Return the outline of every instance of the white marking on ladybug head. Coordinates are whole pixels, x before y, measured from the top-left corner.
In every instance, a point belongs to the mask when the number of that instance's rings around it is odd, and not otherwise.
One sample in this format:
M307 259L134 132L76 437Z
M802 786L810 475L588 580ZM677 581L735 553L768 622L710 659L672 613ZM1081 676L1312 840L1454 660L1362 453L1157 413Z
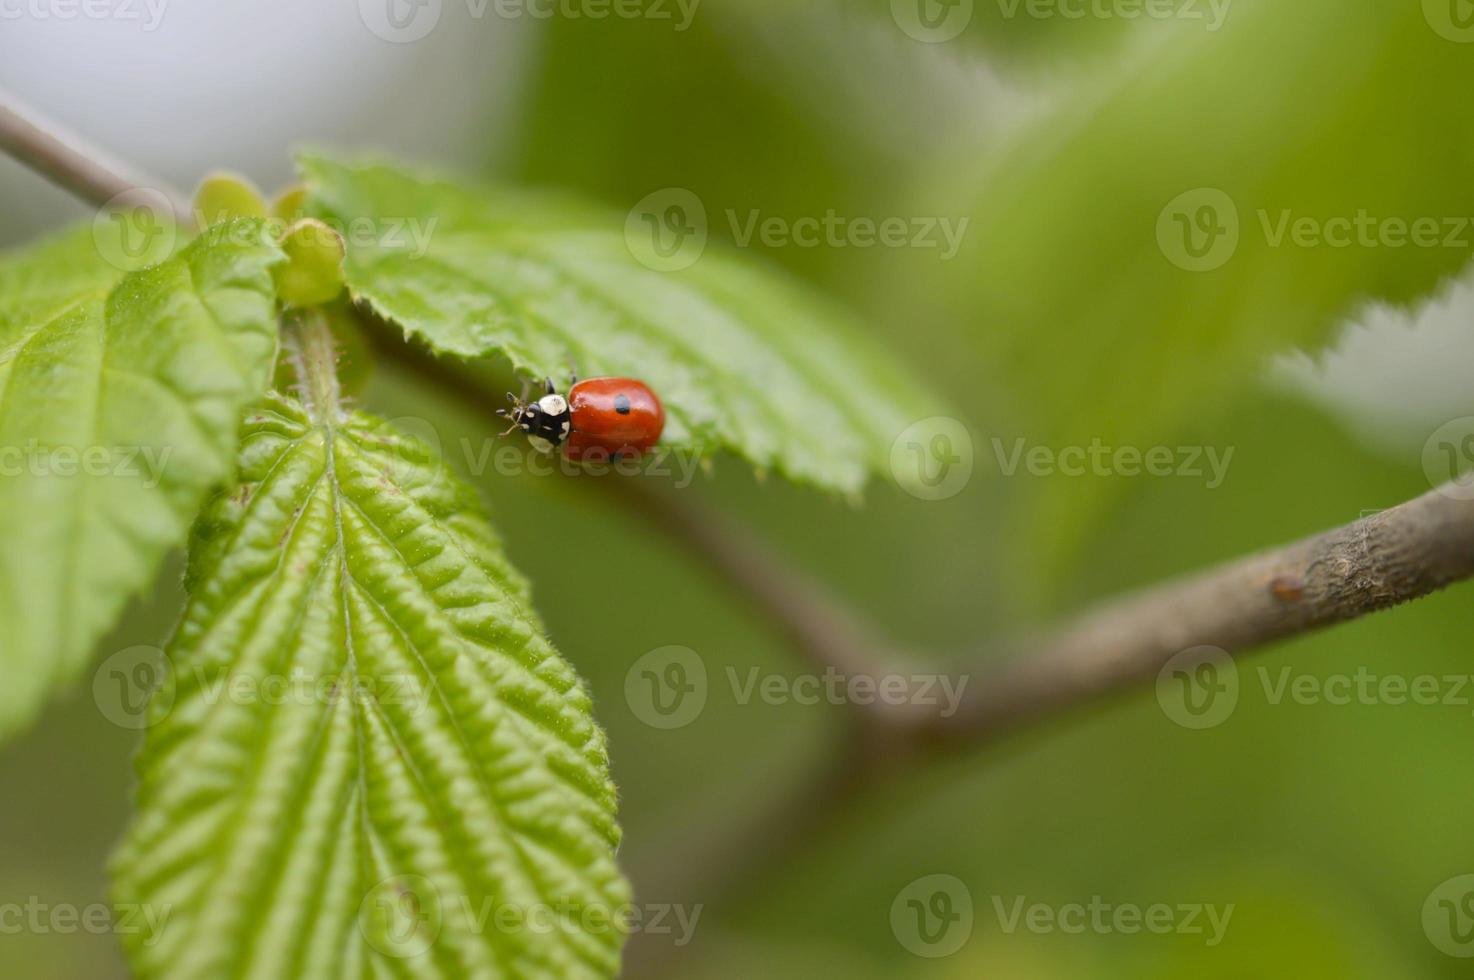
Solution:
M528 442L536 451L550 454L554 452L556 448L555 444L548 440L536 435L528 435Z
M569 406L565 398L558 394L550 394L539 399L537 404L542 411L548 415L555 417L563 414L568 411Z

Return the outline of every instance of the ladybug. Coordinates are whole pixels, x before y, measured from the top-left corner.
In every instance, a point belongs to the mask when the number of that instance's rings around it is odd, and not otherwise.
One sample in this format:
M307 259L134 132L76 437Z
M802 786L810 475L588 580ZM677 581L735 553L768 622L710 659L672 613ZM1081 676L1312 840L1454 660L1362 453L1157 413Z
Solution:
M566 397L558 393L551 379L545 381L546 393L532 402L509 393L512 408L496 413L512 421L504 435L521 428L535 449L549 454L562 445L566 456L574 460L589 458L598 460L640 456L660 439L665 419L663 406L654 392L643 382L630 378L602 377L574 381Z

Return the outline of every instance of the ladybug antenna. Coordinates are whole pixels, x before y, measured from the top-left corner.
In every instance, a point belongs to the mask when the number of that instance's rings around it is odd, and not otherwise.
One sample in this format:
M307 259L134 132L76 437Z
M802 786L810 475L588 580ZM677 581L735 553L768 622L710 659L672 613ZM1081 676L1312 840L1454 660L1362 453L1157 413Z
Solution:
M510 427L498 434L496 438L504 437L517 429L520 423L520 418L523 412L524 404L515 394L509 391L506 396L512 407L510 409L502 408L495 411L495 415L510 420Z
M513 398L515 407L511 410L505 409L499 409L494 413L499 416L510 420L510 424L508 428L497 435L498 439L506 436L515 431L520 426L520 419L522 412L522 405Z

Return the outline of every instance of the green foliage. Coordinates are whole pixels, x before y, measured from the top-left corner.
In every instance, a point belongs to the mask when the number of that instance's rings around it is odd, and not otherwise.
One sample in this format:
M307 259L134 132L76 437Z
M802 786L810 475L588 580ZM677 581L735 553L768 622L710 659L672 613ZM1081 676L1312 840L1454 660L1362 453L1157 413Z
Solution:
M980 458L995 434L1057 449L1090 442L1238 447L1231 479L1208 495L1199 479L976 477L955 500L924 504L895 494L858 513L782 486L723 478L701 492L793 553L909 650L1003 656L993 638L1025 617L1007 590L1035 554L1073 570L1064 597L1074 606L1322 529L1427 491L1415 440L1393 462L1369 456L1339 423L1256 391L1263 358L1287 345L1317 346L1362 296L1424 296L1468 258L1461 250L1269 247L1258 216L1449 218L1468 213L1468 47L1445 41L1418 16L1450 3L1235 0L1221 32L1097 16L1035 18L1029 4L898 0L913 10L972 10L963 35L934 45L907 38L889 0L848 0L874 14L836 23L820 44L772 1L704 7L685 33L659 22L556 18L516 90L524 156L497 133L498 160L514 174L626 203L666 185L695 190L714 215L728 206L778 215L969 215L968 250L943 268L921 253L772 247L768 255L895 322L910 356L970 409ZM1223 728L1191 732L1171 724L1148 688L983 757L964 754L862 798L757 889L758 901L710 912L680 968L686 980L750 976L969 977L1463 976L1464 963L1433 948L1417 913L1435 884L1467 870L1467 705L1268 703L1261 675L1461 678L1467 671L1467 592L1453 591L1243 660L1241 704ZM481 856L487 801L445 740L403 741L432 790L417 807L370 780L414 862L345 872L367 825L327 831L346 790L348 706L200 706L195 666L247 679L301 664L332 679L345 669L330 581L301 582L302 530L323 536L324 501L307 493L297 536L285 535L293 508L242 517L252 498L222 498L200 530L191 616L144 760L144 811L119 864L119 888L173 905L162 952L131 939L141 976L223 973L463 974L481 939L444 922L471 888L446 876L463 868L486 888ZM681 841L723 839L829 765L848 707L739 703L719 680L730 669L793 673L790 646L675 545L564 481L485 475L512 551L545 590L538 605L565 650L599 650L581 663L618 753L628 851L661 874L694 851ZM534 295L558 314L533 328L442 308L404 326L443 349L524 351L545 371L642 370L599 329L589 352L541 335L587 305L529 258L485 257L486 229L578 236L600 222L614 267L621 219L558 203L335 167L354 188L341 216L426 221L465 196L492 202L432 231L454 230L445 303ZM92 901L97 857L123 818L118 770L131 746L82 698L57 709L26 750L0 754L0 861L9 896ZM1004 932L992 900L1238 903L1226 941L1210 949L1193 936ZM980 918L964 951L936 961L911 955L885 921L907 881L940 870L967 880ZM712 677L705 713L681 732L649 728L622 696L632 662L672 640L699 649ZM1165 256L1156 230L1174 197L1206 186L1237 205L1241 242L1223 266L1191 274ZM13 318L121 278L83 248L37 248L35 292L11 263L0 277L0 372ZM50 933L5 937L0 957L14 976L101 976L114 969L111 937ZM253 420L257 479L275 457L312 472L330 444L356 455L368 420L293 451L272 445L307 437L297 408L273 402L272 419ZM435 418L444 445L486 438L482 421L443 418L445 400L386 369L367 393L385 413ZM1016 65L1057 65L985 132L968 109L991 92L997 52ZM9 517L3 585L58 548L24 535L25 516ZM413 264L370 247L360 272L391 298ZM609 582L591 541L648 595L679 595L653 616ZM638 275L642 303L699 280L710 254L692 271ZM417 479L395 450L373 505L390 508ZM174 609L131 616L130 643L154 643ZM456 712L501 718L500 704L455 689ZM399 586L406 571L393 556L357 564ZM389 609L443 615L416 586ZM993 144L946 156L921 133ZM422 911L440 942L414 957L424 934L400 930ZM245 560L227 538L247 522L262 534ZM29 677L1 659L0 703ZM251 613L286 594L303 619ZM476 679L484 660L464 655L441 673ZM289 191L276 215L301 219L305 198ZM16 611L0 587L0 645ZM895 63L876 55L889 40L913 57ZM252 560L274 569L237 590ZM1126 40L1133 46L1113 69L1103 58ZM379 195L414 207L374 213ZM402 757L370 755L380 776ZM317 214L340 206L318 188ZM263 506L291 496L254 489Z
M5 543L0 554L0 737L28 723L49 693L75 676L96 640L113 622L126 600L148 582L165 552L180 541L209 489L227 480L232 472L240 411L265 387L276 346L276 322L269 268L281 255L252 221L223 225L157 265L125 275L104 259L117 244L112 223L83 229L0 261L0 464L0 514L5 514ZM155 247L165 249L172 236L162 236Z
M842 314L775 273L757 269L711 248L692 257L688 267L661 270L658 256L641 254L639 215L626 220L560 200L455 184L376 165L343 163L309 154L300 161L320 216L350 231L346 275L351 292L439 352L470 358L502 351L518 370L535 376L622 375L644 379L660 393L669 414L665 442L704 451L727 448L796 480L853 494L886 458L892 442L907 425L926 414L926 398ZM359 226L378 230L370 242L352 231Z
M530 608L527 584L505 559L472 491L445 473L423 447L368 416L313 409L274 394L246 421L239 488L216 499L196 528L187 580L190 602L169 652L173 680L155 697L143 755L137 819L115 860L117 900L172 908L172 918L152 946L135 936L129 954L140 977L290 976L607 977L616 974L623 931L613 916L630 894L612 859L619 835L603 737L577 676L554 652ZM284 696L271 697L273 679L298 678ZM517 923L550 908L559 915Z

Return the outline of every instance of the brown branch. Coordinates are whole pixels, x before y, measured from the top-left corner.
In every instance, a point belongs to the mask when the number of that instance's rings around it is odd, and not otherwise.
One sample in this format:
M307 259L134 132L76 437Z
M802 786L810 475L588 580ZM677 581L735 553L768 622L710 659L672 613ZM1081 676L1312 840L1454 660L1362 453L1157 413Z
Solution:
M87 202L97 205L131 203L150 205L166 202L176 221L183 223L188 219L188 211L175 194L158 181L140 179L105 161L100 152L84 145L74 137L63 138L58 127L34 114L22 113L13 97L0 89L0 150L28 166L35 172Z
M862 621L825 587L798 572L771 551L747 529L740 529L721 514L629 480L609 480L610 489L630 513L703 557L710 569L755 611L778 627L791 641L796 652L818 671L831 667L844 676L876 676L895 669L902 661L896 648L877 639L877 631Z
M1229 653L1243 652L1422 597L1474 574L1474 500L1458 499L1467 488L1449 484L1404 504L1313 537L1106 604L1080 615L992 674L984 674L954 718L933 718L922 726L949 741L982 742L1031 726L1078 705L1090 703L1156 675L1174 655L1196 646L1213 646Z
M885 725L860 728L838 772L819 773L809 791L781 798L750 827L721 840L689 842L665 850L678 858L638 881L662 898L698 895L709 906L742 900L811 841L827 835L864 796L914 770L914 763L937 751L975 750L1016 733L1037 728L1072 709L1093 705L1154 677L1178 653L1202 645L1240 653L1415 599L1474 574L1474 500L1461 500L1451 484L1402 505L1287 546L1227 564L1087 611L1031 644L999 667L979 669L958 712L950 717L910 708L877 716ZM678 972L683 953L642 934L631 941L629 960L642 966L642 977ZM729 561L724 547L704 552L708 560ZM744 562L752 560L749 545L743 549Z

